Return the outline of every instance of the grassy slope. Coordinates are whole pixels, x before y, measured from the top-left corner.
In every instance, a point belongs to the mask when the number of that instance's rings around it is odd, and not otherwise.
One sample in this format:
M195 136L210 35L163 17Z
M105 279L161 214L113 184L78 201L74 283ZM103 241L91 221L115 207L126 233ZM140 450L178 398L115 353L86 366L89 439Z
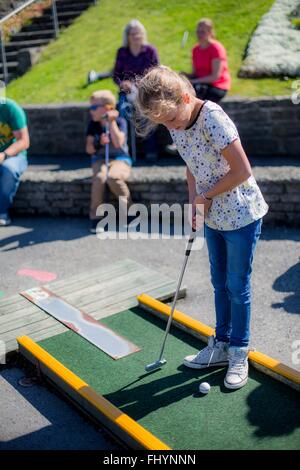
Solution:
M40 103L78 101L86 101L92 91L98 88L108 88L116 91L115 85L108 79L85 88L86 72L90 69L101 71L109 70L113 65L116 51L121 44L122 29L131 18L138 18L147 28L149 39L158 49L162 63L171 66L176 70L190 70L190 50L196 41L194 32L196 23L199 18L205 16L214 19L218 38L227 48L230 68L233 80L231 95L257 96L266 95L290 95L291 80L284 82L274 79L238 79L237 75L245 48L261 16L269 10L274 0L249 0L245 2L233 0L162 0L143 0L139 2L135 0L102 0L86 12L69 28L63 32L58 40L47 47L43 54L41 61L24 76L14 81L8 86L7 95L23 103ZM182 35L186 29L190 32L188 40L184 48L180 47Z

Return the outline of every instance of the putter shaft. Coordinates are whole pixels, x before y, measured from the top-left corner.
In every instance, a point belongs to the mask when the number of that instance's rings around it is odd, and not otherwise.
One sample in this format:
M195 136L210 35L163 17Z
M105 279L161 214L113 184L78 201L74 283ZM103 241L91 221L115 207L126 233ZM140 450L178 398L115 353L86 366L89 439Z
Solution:
M166 359L162 359L166 341L170 328L172 321L179 292L187 263L191 250L193 242L195 238L196 231L193 228L189 239L185 253L185 257L183 265L181 271L175 294L173 301L170 315L168 320L163 342L158 360L156 362L146 365L145 370L150 371L159 368L166 363Z

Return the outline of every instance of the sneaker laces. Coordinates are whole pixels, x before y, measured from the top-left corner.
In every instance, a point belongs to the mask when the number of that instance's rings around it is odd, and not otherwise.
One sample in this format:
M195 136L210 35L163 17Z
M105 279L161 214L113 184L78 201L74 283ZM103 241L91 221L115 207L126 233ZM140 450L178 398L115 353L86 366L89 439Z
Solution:
M229 366L228 370L229 370L231 374L239 374L243 372L247 359L248 354L245 355L244 351L240 351L233 354L229 354Z
M215 351L215 344L216 346L215 340L213 336L212 335L209 339L208 344L205 348L199 351L196 357L196 361L198 361L198 359L203 360L209 366L213 358ZM208 356L209 358L207 362L207 360Z

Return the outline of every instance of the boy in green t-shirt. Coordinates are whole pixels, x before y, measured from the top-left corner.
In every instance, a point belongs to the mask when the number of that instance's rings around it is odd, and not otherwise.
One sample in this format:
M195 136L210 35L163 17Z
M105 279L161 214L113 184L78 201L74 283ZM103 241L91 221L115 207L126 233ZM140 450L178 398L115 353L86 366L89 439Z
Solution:
M27 169L27 155L26 151L29 146L29 137L26 116L22 108L13 100L1 97L0 102L0 226L5 226L10 224L9 209L12 204L13 198L17 191L22 173Z

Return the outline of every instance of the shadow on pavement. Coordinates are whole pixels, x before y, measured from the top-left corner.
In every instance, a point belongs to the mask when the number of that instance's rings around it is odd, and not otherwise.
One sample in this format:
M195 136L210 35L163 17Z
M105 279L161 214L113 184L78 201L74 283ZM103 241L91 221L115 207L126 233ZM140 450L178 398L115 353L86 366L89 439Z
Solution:
M6 391L4 383L4 393L2 390L2 403L5 403L5 394L9 392L7 422L1 431L0 450L60 450L67 449L90 450L117 449L116 445L108 439L103 437L97 430L63 399L43 386L37 385L27 388L20 386L17 381L24 375L20 369L15 368L11 369L4 369L1 374L4 380L10 386ZM13 415L13 409L17 409L17 415Z
M65 218L53 219L55 218L35 217L25 217L19 218L17 217L13 219L13 227L2 227L0 231L0 251L11 251L17 249L42 243L47 243L57 241L67 241L81 238L91 235L88 229L89 225L89 222L87 218L77 219ZM29 230L25 232L4 236L8 233L15 227L21 227ZM15 246L9 247L12 243Z
M296 314L300 314L300 261L293 266L290 267L287 271L277 278L273 284L273 289L279 292L291 292L291 294L284 298L282 303L276 303L272 304L272 308L284 308L285 312Z

